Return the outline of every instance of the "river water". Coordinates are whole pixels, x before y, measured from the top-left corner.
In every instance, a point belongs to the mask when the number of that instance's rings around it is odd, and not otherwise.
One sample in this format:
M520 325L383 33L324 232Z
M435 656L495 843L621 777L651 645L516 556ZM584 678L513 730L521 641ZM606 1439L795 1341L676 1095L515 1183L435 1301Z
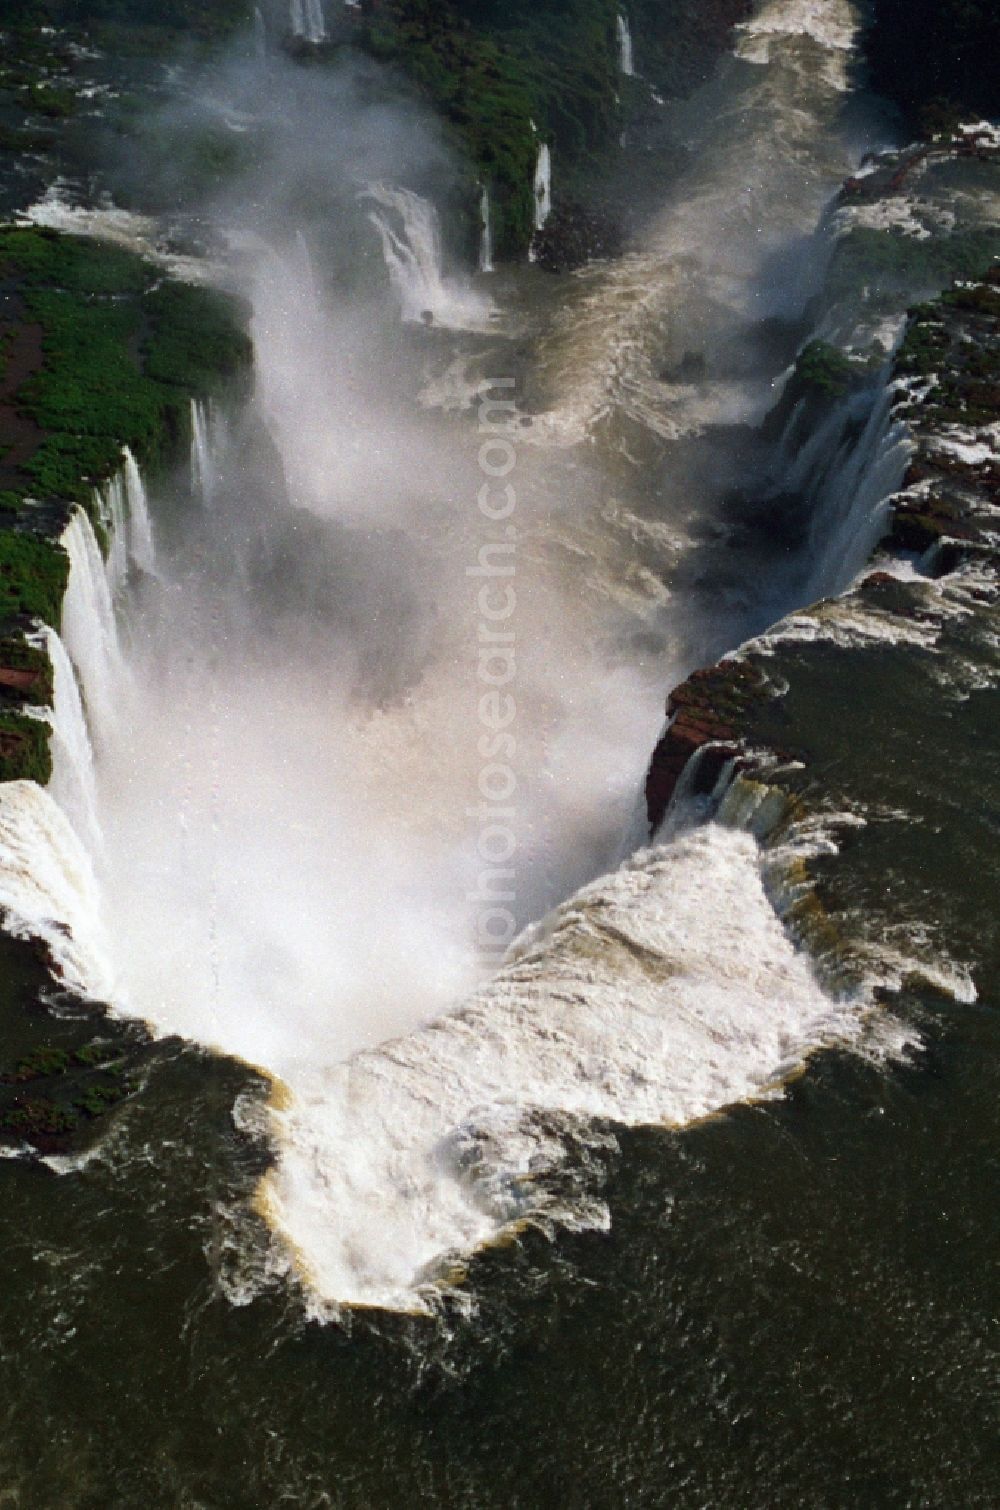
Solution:
M57 789L77 833L74 965L82 983L164 1034L141 1090L84 1160L2 1166L17 1213L0 1336L19 1385L8 1393L0 1465L16 1504L887 1505L993 1502L984 1420L991 1366L981 1295L996 1243L984 1213L995 1110L994 1019L964 991L920 990L888 1029L872 1023L869 979L834 994L779 925L754 837L712 824L647 848L637 801L667 687L829 585L776 552L742 559L721 528L732 487L772 465L751 430L773 404L808 301L822 289L830 243L816 231L825 205L879 128L850 88L855 6L779 0L763 7L713 81L669 117L688 159L625 256L555 283L532 270L474 278L457 270L417 182L446 172L431 128L390 111L353 77L318 83L267 59L273 109L244 63L185 104L184 130L220 108L268 143L251 176L198 211L235 285L252 302L257 392L242 415L198 413L192 471L150 499L151 536L112 566L116 630L94 585L63 632L86 702L94 768ZM74 583L94 552L74 525ZM825 757L835 770L849 758L832 733ZM504 962L486 957L524 928Z

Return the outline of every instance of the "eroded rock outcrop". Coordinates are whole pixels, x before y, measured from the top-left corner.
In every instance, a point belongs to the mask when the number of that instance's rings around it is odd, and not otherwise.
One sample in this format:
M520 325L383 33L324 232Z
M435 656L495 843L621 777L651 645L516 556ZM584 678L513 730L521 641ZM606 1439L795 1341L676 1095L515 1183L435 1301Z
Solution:
M902 491L895 495L883 548L898 558L918 555L917 570L933 580L974 560L983 570L982 601L992 601L1000 550L1000 266L978 284L957 288L915 311L894 369L899 381L896 414L906 422L915 446ZM659 826L690 759L700 751L712 751L699 789L709 790L726 762L760 744L755 712L775 691L753 642L744 652L694 673L670 693L666 707L671 722L653 754L646 783L647 809L652 832ZM853 602L883 604L919 622L922 606L909 602L908 584L890 571L875 570L839 601L845 614ZM783 634L780 623L768 638L769 646Z
M960 286L913 312L895 367L895 418L906 425L914 449L902 486L891 502L884 538L868 573L848 592L795 613L714 667L696 672L669 695L670 724L653 754L645 789L650 829L654 834L679 796L706 798L702 811L753 830L764 844L773 897L789 924L837 974L849 953L888 956L882 906L891 894L899 917L898 887L942 901L948 873L966 863L980 867L986 896L999 884L988 809L950 792L951 772L978 791L998 762L1000 581L1000 266L980 282ZM965 897L960 911L964 958L986 960L1000 945ZM838 859L838 828L849 834L852 861Z

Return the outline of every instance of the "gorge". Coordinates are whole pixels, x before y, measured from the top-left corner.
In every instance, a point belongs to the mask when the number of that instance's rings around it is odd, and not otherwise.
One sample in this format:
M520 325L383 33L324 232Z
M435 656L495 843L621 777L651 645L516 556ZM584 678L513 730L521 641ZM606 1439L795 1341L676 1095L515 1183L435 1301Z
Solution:
M982 1214L993 1070L962 1046L995 1039L992 810L977 795L995 767L997 129L957 117L917 148L862 79L859 6L774 0L676 20L697 65L670 89L648 5L602 11L601 104L584 147L570 121L575 75L551 98L529 70L510 136L486 160L478 121L439 119L441 49L503 75L520 46L480 5L449 41L422 7L285 7L169 66L142 134L101 162L102 188L65 174L23 185L0 243L9 405L38 432L5 460L0 831L6 981L0 1121L24 1228L11 1260L15 1296L39 1260L64 1276L41 1304L5 1326L27 1388L3 1448L24 1503L404 1503L466 1504L623 1503L986 1503L984 1339L960 1294L990 1246ZM815 1451L829 1408L882 1390L890 1356L895 1419L865 1415ZM72 1361L81 1348L90 1378L114 1378L109 1465ZM635 1422L608 1419L597 1382L640 1401ZM38 1391L65 1407L63 1435L42 1443ZM882 1330L830 1354L846 1312ZM81 351L99 351L106 378L78 399ZM581 1379L563 1424L551 1379ZM937 1224L941 1208L965 1238L960 1259ZM953 1393L925 1416L941 1367ZM408 58L422 94L385 70ZM795 1408L794 1356L812 1388ZM155 1351L135 1342L157 1311ZM960 1152L954 1097L970 1108ZM608 224L620 245L593 256Z

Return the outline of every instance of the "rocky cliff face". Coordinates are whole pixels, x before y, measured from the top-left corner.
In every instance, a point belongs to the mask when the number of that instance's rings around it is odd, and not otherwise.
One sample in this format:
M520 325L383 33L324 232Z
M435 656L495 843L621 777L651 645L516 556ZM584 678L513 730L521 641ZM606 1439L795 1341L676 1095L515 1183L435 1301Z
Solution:
M540 142L550 144L556 161L555 188L556 230L543 241L543 262L557 270L613 248L613 234L588 216L587 191L596 161L615 143L631 107L654 89L664 96L692 90L706 75L729 42L732 26L749 12L749 0L668 0L623 4L618 0L551 0L546 4L491 0L362 0L355 40L377 57L393 63L409 76L455 133L477 179L490 189L493 202L495 246L499 257L524 255L534 235L533 172ZM636 40L638 78L623 78L619 64L618 17L629 14Z
M54 175L92 166L95 131L109 135L105 150L134 129L137 113L148 108L149 79L142 60L220 41L242 27L248 37L256 8L266 23L270 46L282 46L306 67L326 67L344 55L365 53L391 66L441 120L466 171L463 199L469 248L479 239L479 202L484 187L490 191L494 253L499 259L525 256L535 231L534 175L541 144L549 146L555 158L554 196L560 232L547 248L542 263L558 269L613 248L608 232L587 215L595 170L607 168L630 112L650 102L654 90L663 97L685 93L704 78L728 43L732 26L751 9L749 0L627 0L503 0L360 0L357 5L328 0L323 13L327 28L320 43L292 34L289 0L223 0L209 7L181 0L11 0L0 21L5 29L0 78L0 143L23 154L12 203L37 198ZM224 180L231 141L213 145L208 161L186 164L186 174ZM627 12L635 38L637 77L624 77L620 65L619 16ZM106 124L94 123L94 99L100 97ZM104 55L93 80L95 47ZM54 167L46 174L43 160L51 154ZM0 176L0 212L6 196Z
M83 507L105 545L111 522L101 513L98 490L121 468L125 446L152 468L170 466L188 451L190 404L239 381L249 368L250 351L240 306L204 289L164 281L160 270L133 254L46 230L0 229L0 783L49 781L54 682L47 630L59 628L70 565L61 538L73 510ZM137 1089L151 1047L142 1025L110 1021L101 1005L61 997L59 971L43 941L21 941L0 931L0 1142L56 1152L87 1139L105 1114ZM15 873L25 860L0 819L3 865ZM60 1011L42 1010L56 1000Z
M674 689L667 704L671 722L653 755L645 787L650 830L683 819L685 809L752 829L766 848L775 903L836 980L862 972L886 938L899 933L908 900L930 897L947 917L949 882L974 858L980 874L971 899L965 875L948 946L983 994L991 993L999 941L989 902L980 908L975 898L993 896L999 883L989 816L978 795L996 778L999 668L996 651L1000 609L1000 266L981 281L964 284L913 312L895 367L895 416L909 432L913 452L901 490L892 500L885 536L870 571L850 592L792 615L763 637ZM837 855L848 844L851 862Z

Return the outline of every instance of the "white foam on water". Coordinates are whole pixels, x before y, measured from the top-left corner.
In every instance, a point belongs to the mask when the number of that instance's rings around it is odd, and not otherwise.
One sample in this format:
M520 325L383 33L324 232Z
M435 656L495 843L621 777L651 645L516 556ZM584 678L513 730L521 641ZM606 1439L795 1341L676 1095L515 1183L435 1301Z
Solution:
M98 205L79 202L70 183L58 177L46 190L41 199L15 216L17 224L43 226L66 234L90 237L124 248L146 258L179 279L196 284L219 282L219 268L208 259L165 251L161 238L162 228L155 218L122 209L105 194Z
M748 62L765 65L772 61L775 49L784 44L806 40L822 49L828 56L823 72L826 81L839 89L847 89L847 62L855 46L860 24L859 7L850 0L767 0L753 19L738 26L737 56Z
M883 609L855 595L824 600L808 610L788 615L772 630L742 647L772 654L786 644L826 641L844 648L863 647L878 643L893 645L910 645L932 650L937 648L941 626L939 617L911 618Z
M740 1100L771 1093L819 1044L853 1039L860 1019L856 1003L834 1003L818 986L805 959L791 944L763 891L755 842L748 835L713 826L637 855L618 871L579 892L530 933L496 979L457 1013L333 1068L291 1061L277 1067L291 1095L274 1113L282 1138L281 1162L266 1182L266 1206L291 1241L322 1310L323 1301L420 1309L430 1304L441 1268L522 1220L582 1226L607 1224L607 1209L594 1192L565 1184L584 1147L602 1145L601 1123L681 1125Z
M994 425L973 429L957 426L950 427L934 437L933 449L955 457L965 464L971 466L995 466L1000 460L1000 426Z
M56 971L68 987L86 996L106 998L111 992L112 976L106 941L100 925L98 892L91 860L68 819L52 795L32 781L14 781L0 784L0 901L5 931L19 938L40 939L48 946Z

